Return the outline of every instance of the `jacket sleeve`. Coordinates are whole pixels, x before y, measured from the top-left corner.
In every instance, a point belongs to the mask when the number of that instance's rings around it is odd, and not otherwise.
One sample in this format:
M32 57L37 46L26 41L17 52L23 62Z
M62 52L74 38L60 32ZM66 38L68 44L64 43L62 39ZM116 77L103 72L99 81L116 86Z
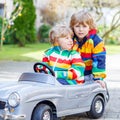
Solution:
M64 71L55 71L56 77L59 78L67 79L71 80L75 80L75 79L79 80L83 80L84 78L83 77L84 75L85 65L81 58L80 54L78 52L74 51L71 56L71 66L68 70Z
M44 53L42 60L42 62L46 63L47 65L49 61L49 57Z
M49 58L45 52L43 55L42 61L40 61L46 65L48 65L49 61ZM38 66L39 68L37 69L42 69L46 71L48 74L48 71L45 66L40 65Z
M52 48L49 49L48 49L44 52L43 56L42 61L43 62L46 64L50 63L49 62L49 57L52 51Z
M106 64L105 65L106 61L106 50L103 42L97 35L95 38L97 42L94 42L93 55L92 57L93 61L93 65L92 72L94 76L94 79L97 80L103 80L106 76L105 70Z

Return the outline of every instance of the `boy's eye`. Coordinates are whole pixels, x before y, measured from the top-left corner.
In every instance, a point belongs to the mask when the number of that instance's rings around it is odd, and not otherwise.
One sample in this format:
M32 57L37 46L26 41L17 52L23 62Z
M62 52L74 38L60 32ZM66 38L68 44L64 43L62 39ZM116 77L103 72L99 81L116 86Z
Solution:
M72 35L66 35L68 36L64 36L63 39L72 39Z
M87 27L87 25L85 24L81 24L79 25L75 25L76 28L83 27Z
M65 39L69 39L67 36Z
M81 27L78 25L76 26L74 27Z
M87 27L87 25L83 25L83 27Z

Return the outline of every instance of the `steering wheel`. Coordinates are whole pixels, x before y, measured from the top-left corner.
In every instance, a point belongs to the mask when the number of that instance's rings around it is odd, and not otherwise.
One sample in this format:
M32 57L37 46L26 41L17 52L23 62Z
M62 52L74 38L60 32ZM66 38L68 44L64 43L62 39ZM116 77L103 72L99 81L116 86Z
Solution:
M37 63L35 63L33 67L34 71L37 72L41 72L39 73L43 72L47 74L49 73L44 69L40 68L38 67L40 66L44 67L48 70L49 70L50 73L54 76L55 76L55 73L54 72L50 67L43 63L39 62Z

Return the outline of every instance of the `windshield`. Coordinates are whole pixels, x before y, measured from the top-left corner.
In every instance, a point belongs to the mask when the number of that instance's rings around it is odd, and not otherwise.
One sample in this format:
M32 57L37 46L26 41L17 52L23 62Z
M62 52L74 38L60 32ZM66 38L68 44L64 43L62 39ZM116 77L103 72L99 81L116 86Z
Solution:
M55 83L55 79L56 81L55 77L49 74L41 73L24 73L20 76L19 81L25 81L38 82L43 83L50 84L54 85Z

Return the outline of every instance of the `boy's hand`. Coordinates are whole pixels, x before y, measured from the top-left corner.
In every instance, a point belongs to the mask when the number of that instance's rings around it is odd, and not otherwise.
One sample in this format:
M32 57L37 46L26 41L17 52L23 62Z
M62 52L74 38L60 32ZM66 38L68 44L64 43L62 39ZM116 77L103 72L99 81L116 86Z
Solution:
M106 85L104 81L100 80L99 80L94 81L98 83L104 88L106 88Z

